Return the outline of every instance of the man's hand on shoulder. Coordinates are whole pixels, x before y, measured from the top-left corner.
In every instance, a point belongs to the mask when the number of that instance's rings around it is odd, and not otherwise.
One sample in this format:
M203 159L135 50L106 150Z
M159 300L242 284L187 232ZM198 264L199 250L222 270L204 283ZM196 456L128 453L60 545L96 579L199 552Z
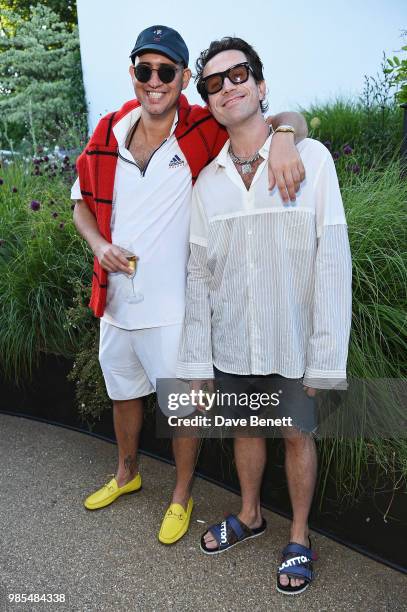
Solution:
M120 247L112 244L106 241L101 242L94 248L94 253L103 269L110 273L118 272L122 272L130 274L132 271L127 260Z
M269 189L272 190L277 186L284 202L295 201L297 192L299 191L301 183L305 177L305 169L298 151L294 142L294 135L290 133L277 132L272 138L269 156Z

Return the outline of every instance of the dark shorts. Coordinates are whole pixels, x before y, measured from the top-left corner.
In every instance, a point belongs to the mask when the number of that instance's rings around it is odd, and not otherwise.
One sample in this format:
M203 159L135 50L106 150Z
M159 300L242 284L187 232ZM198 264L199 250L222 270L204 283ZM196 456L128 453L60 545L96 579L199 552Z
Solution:
M259 429L260 435L284 436L284 430L295 429L308 433L315 432L317 427L317 414L315 398L309 397L304 390L302 379L289 379L277 374L273 374L261 376L247 375L239 375L222 372L215 368L215 388L220 400L216 409L217 413L229 419L244 419L261 423ZM268 425L276 421L277 425ZM280 426L278 420L282 421Z

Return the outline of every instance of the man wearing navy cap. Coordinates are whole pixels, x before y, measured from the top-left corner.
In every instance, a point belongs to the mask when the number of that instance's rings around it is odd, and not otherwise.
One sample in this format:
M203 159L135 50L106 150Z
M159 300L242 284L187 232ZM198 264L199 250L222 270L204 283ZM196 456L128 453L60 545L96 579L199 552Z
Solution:
M177 31L165 26L152 26L140 33L130 56L133 63L136 56L141 54L141 52L152 51L168 56L175 62L184 64L185 69L188 65L189 61L189 51L184 41Z
M188 85L191 75L188 48L178 32L165 26L155 25L141 32L131 53L130 75L136 96L119 110L101 119L84 151L77 160L78 178L73 187L71 197L76 200L74 219L77 228L95 254L90 307L96 316L101 317L99 358L109 396L113 401L113 417L118 449L118 465L115 478L84 500L88 510L103 508L124 494L137 491L142 488L137 459L138 442L143 419L143 398L155 391L157 379L174 378L184 309L192 185L199 173L219 152L227 139L227 134L205 107L191 106L181 93ZM296 113L284 113L272 118L274 129L282 133L273 138L269 160L270 187L278 186L284 199L293 199L305 172L294 144L294 131L299 141L307 135L303 117ZM172 544L187 532L193 505L191 487L198 446L197 439L176 438L173 442L176 471L176 485L158 537L163 544Z

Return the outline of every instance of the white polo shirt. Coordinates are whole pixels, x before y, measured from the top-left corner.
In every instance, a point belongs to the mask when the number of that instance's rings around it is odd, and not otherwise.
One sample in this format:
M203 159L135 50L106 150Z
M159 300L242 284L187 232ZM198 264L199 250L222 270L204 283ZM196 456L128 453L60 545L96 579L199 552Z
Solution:
M134 290L144 295L144 301L131 305L126 300L131 291L131 281L125 273L109 274L106 307L102 320L115 326L130 330L181 323L184 315L186 280L186 269L189 251L189 231L192 184L190 168L174 134L178 118L176 114L169 136L153 154L144 170L140 170L131 154L125 147L127 135L141 114L141 108L136 108L120 120L113 129L118 145L119 154L115 176L111 222L112 242L133 252L139 257L137 272L134 282ZM71 190L71 199L82 199L78 178Z

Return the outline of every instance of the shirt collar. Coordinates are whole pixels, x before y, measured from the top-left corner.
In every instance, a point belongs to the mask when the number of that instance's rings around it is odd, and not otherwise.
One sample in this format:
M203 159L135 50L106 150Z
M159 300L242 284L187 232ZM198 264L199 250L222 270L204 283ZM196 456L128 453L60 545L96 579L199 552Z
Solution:
M122 118L113 128L113 132L116 138L119 147L125 147L126 140L129 132L136 122L140 119L142 109L141 105L131 111ZM177 126L178 120L178 111L175 114L173 123L170 132L169 137L173 135Z
M225 168L227 164L229 147L230 147L230 139L228 139L218 155L215 159L215 163L220 167ZM264 160L268 159L272 136L272 134L270 134L260 149L259 148L259 153Z

